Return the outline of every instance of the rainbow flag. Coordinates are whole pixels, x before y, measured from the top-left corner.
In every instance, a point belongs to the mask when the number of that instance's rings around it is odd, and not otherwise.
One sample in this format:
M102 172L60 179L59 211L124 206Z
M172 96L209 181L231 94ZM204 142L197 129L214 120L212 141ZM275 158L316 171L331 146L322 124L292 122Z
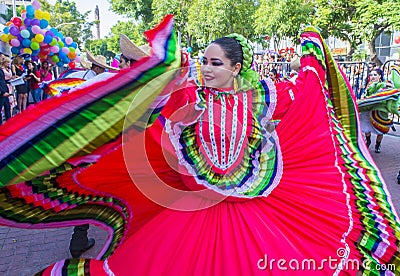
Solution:
M42 88L47 95L54 96L59 95L66 92L84 82L86 81L84 79L76 78L65 78L63 79L57 79L47 83L42 83Z

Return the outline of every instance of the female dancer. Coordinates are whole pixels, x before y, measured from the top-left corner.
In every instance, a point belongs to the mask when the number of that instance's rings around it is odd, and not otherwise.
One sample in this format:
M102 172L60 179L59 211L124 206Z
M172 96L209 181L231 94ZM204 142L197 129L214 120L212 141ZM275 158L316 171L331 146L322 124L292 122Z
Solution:
M178 52L170 32L171 17L167 17L158 28L146 34L156 54L138 61L132 67L108 80L83 90L50 100L45 106L59 107L63 97L65 110L74 109L74 116L60 114L59 110L45 113L49 120L57 119L57 130L50 135L50 129L43 132L40 141L29 139L32 146L53 141L53 146L43 159L38 156L39 165L25 163L24 170L11 166L24 159L24 152L9 148L4 156L8 161L2 175L11 167L14 173L2 179L8 184L43 172L48 159L55 164L60 155L69 156L79 140L81 150L65 163L40 179L6 187L4 202L17 201L33 203L9 206L2 216L15 221L34 223L33 206L40 210L40 227L60 226L62 220L83 224L96 221L97 225L104 225L113 235L100 257L107 257L104 261L77 259L59 262L42 271L44 275L63 273L91 273L95 275L169 274L222 275L282 275L288 273L302 275L332 274L369 275L385 269L387 275L394 275L400 270L392 265L398 263L399 223L385 192L383 182L363 143L361 132L356 131L358 125L355 100L316 29L309 27L302 32L302 67L295 85L290 82L278 92L270 81L258 82L259 76L251 70L252 56L251 45L241 36L235 34L215 40L206 48L202 70L205 86L197 87L180 79L169 83L157 92L160 83L170 80L171 74L156 75L161 70L159 57L164 57L164 63L180 70L175 58ZM125 104L130 87L136 90L132 107L126 115L124 136L116 137L122 132L120 120L112 121ZM95 136L99 121L105 135L83 143ZM57 133L68 134L56 141L50 138ZM20 207L26 212L11 216ZM108 117L95 117L103 112ZM102 95L111 96L102 101ZM146 111L150 104L153 112ZM5 127L3 134L11 130ZM86 140L77 138L85 135Z
M370 71L370 80L366 88L366 93L359 102L360 116L362 132L365 133L366 146L369 147L371 143L371 132L376 134L375 150L376 154L381 152L381 143L383 139L383 135L389 132L390 129L393 125L393 120L389 118L389 113L398 113L398 101L397 103L398 96L397 90L392 83L387 82L383 82L383 72L380 68L375 68ZM394 99L390 96L394 94ZM385 104L390 101L392 103Z

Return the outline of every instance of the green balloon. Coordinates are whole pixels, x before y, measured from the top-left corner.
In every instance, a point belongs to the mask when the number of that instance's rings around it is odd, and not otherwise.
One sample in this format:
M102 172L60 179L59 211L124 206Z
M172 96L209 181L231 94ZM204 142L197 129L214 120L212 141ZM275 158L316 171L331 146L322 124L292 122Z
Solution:
M32 42L30 46L32 50L38 50L40 47L39 43L37 42Z
M59 61L59 57L57 55L53 55L51 58L53 62L57 63Z
M57 44L57 41L54 37L51 42L50 41L49 45L54 46Z

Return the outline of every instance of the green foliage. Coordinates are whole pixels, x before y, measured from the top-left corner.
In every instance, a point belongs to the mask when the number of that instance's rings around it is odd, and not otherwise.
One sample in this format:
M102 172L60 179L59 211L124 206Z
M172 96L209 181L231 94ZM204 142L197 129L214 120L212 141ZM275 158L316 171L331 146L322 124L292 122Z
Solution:
M188 32L193 36L194 42L203 47L212 40L231 33L237 33L242 34L251 40L256 37L253 26L253 15L258 5L258 1L250 0L227 0L223 1L217 0L194 0L189 10L188 21Z
M146 43L145 36L144 38L143 32L147 29L144 23L131 24L133 22L123 22L119 21L116 25L112 27L111 31L111 35L104 39L106 42L108 50L116 54L120 52L119 41L120 34L124 34L129 37L130 40L137 45L142 45Z
M111 5L111 9L118 14L124 15L142 22L147 26L150 27L153 21L152 0L110 0Z
M97 39L95 40L91 40L87 42L87 46L86 50L88 50L95 55L102 55L106 57L108 61L111 61L114 57L115 55L116 54L108 49L107 41L103 39Z
M285 0L280 1L270 0L265 0L260 6L254 14L254 25L256 33L267 35L274 38L276 46L282 38L291 38L295 41L302 25L310 24L310 22L315 12L314 6L309 1Z
M191 37L187 30L188 16L188 11L192 2L191 0L165 0L163 1L153 1L152 7L154 16L153 25L158 23L166 14L174 14L174 18L176 23L175 26L176 30L183 36L182 40L187 41L190 46L191 42Z
M57 29L66 37L70 37L82 47L84 42L92 38L92 34L91 27L93 26L93 22L89 22L88 18L90 11L84 13L80 13L77 9L75 2L67 0L57 0L53 6L45 0L38 0L41 4L41 10L49 12L51 16L49 24L53 27L61 26ZM73 24L60 25L66 23L70 23L77 22Z
M120 33L124 33L140 45L142 41L142 32L158 23L165 14L170 13L175 15L176 27L182 37L182 46L191 46L194 52L204 47L214 39L235 32L243 35L251 40L266 43L264 38L267 34L274 39L271 43L278 44L281 39L290 38L295 42L302 25L312 24L320 29L324 38L331 36L350 42L352 53L363 42L367 43L372 57L375 50L372 46L377 36L381 33L400 29L400 15L398 11L399 0L391 0L283 0L279 1L267 0L262 1L252 0L167 0L160 1L143 0L110 0L113 10L120 14L126 15L136 20L128 26L121 25L113 30L112 34L107 40L108 48L116 52L118 45L118 38Z
M5 24L7 22L11 20L9 19L11 19L13 15L13 11L11 6L8 5L8 8L4 14L0 14L0 22L1 24Z

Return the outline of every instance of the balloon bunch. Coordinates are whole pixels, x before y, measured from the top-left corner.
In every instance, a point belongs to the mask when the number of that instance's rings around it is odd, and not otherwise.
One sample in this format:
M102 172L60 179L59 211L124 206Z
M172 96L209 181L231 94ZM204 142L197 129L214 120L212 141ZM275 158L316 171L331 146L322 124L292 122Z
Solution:
M50 63L61 67L66 64L71 68L75 68L75 62L80 62L80 57L77 53L78 44L70 37L64 37L63 34L56 29L49 26L50 15L49 12L40 10L40 3L36 0L34 0L31 5L26 6L26 9L22 11L20 17L14 17L6 24L0 37L2 41L10 44L12 54L16 55L25 53L30 54L33 61L46 60Z

